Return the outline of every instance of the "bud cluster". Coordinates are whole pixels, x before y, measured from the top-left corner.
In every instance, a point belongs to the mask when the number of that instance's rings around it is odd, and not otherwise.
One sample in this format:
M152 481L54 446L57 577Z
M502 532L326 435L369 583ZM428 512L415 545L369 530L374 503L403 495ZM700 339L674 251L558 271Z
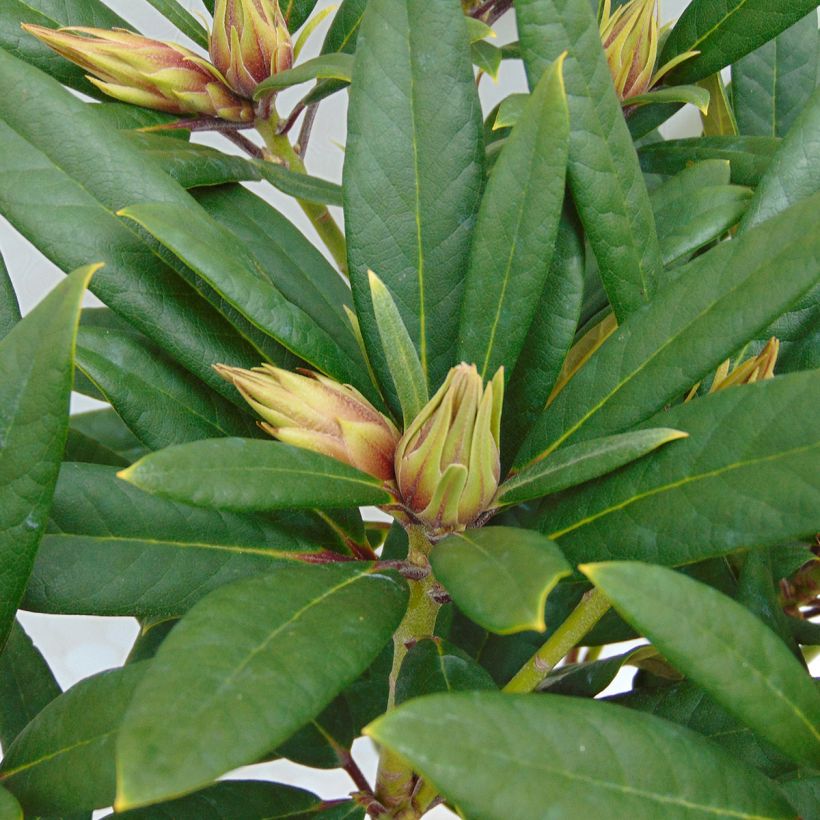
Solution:
M105 93L121 101L181 116L211 118L240 123L253 123L256 110L252 99L257 83L291 67L293 56L291 38L277 0L217 0L214 11L214 27L209 39L210 62L178 44L151 39L122 29L107 30L85 27L50 28L25 24L23 28L59 54L89 72L88 80Z

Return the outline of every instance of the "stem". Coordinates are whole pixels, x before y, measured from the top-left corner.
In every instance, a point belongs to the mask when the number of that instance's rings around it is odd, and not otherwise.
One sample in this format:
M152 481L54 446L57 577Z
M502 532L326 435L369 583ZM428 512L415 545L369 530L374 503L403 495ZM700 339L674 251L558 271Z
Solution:
M298 199L298 203L311 222L342 273L347 274L347 256L345 238L326 206L304 200ZM306 174L304 163L292 146L287 135L277 133L277 116L274 112L269 119L257 119L256 124L257 130L263 138L268 149L271 161L280 160L291 170L301 174Z
M504 688L505 693L524 693L532 691L547 677L549 673L572 648L587 634L606 612L611 604L599 589L593 589L585 594L581 601L566 620L509 682Z
M409 581L410 595L407 611L393 637L394 655L389 680L388 710L395 707L396 685L401 665L407 653L407 644L433 634L440 605L430 594L435 588L435 577L429 571L422 579ZM410 804L415 783L412 769L389 750L382 749L376 787L376 795L383 805L394 813L390 817L401 818L413 818L421 816ZM428 556L431 544L421 527L411 525L408 529L409 546L408 563L429 570Z

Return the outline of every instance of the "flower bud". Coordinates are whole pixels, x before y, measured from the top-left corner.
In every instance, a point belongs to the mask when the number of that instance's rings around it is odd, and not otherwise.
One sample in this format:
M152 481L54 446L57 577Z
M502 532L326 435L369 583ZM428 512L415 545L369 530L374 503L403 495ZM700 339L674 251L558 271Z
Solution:
M84 27L61 28L56 30L34 25L23 25L25 29L62 56L91 73L88 79L105 93L121 101L178 115L213 117L236 122L250 122L255 117L252 104L236 95L228 86L222 76L208 61L179 45L150 39L121 29L107 30Z
M214 15L214 24L209 43L209 53L214 64L225 76L229 84L237 93L250 98L258 84L273 75L290 68L293 60L293 51L291 37L277 0L216 0Z
M239 390L245 400L266 421L259 424L264 430L284 443L325 454L385 481L394 479L393 459L399 433L391 421L382 415L355 389L313 372L294 373L266 364L252 370L216 365L216 371Z
M611 0L605 0L600 25L601 38L617 94L621 100L645 93L651 86L658 45L658 25L654 0L631 0L611 13Z
M405 507L435 535L462 530L474 523L491 504L500 480L500 422L503 398L503 368L485 388L475 366L463 363L451 369L443 385L407 429L396 448L395 469L400 498Z
M709 392L712 393L735 385L750 384L760 381L774 378L774 371L780 347L780 341L775 337L771 337L758 355L738 364L730 371L730 360L726 360L717 370Z

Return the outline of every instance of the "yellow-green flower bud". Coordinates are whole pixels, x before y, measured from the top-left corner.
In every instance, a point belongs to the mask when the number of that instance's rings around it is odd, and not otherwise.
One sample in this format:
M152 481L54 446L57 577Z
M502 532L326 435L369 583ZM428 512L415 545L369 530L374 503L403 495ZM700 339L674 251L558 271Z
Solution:
M105 93L121 101L182 116L212 117L235 122L250 122L255 118L252 104L236 95L227 85L224 78L208 61L179 45L150 39L124 30L107 30L84 27L61 28L56 30L34 25L23 25L25 29L62 56L91 73L88 79Z
M284 443L325 454L385 481L392 481L394 477L393 461L399 433L391 421L381 414L354 388L310 371L295 373L266 364L250 370L216 364L215 369L224 378L235 385L249 405L265 420L260 426L267 432Z
M277 0L216 0L214 14L214 25L209 44L209 52L214 65L223 73L231 87L240 94L250 98L258 84L273 75L290 68L293 60L293 51L291 37Z
M503 397L503 368L485 388L475 366L463 363L451 369L443 385L407 429L396 448L395 471L401 504L434 535L463 530L476 522L492 503L500 478L500 425Z

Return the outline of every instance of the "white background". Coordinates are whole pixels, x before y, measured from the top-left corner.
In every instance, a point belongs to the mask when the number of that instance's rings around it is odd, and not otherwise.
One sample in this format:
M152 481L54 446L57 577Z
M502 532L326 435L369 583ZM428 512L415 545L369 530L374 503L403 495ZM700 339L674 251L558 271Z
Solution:
M23 612L21 622L50 663L61 686L65 688L96 672L122 664L137 633L137 625L133 619L42 615ZM23 313L27 313L62 277L62 273L0 217L0 248L15 286ZM346 94L336 94L320 107L306 161L311 174L340 182L346 127ZM326 798L340 797L353 787L344 773L322 772L280 761L242 770L239 775L289 782L311 789ZM146 34L161 39L174 40L195 48L147 3L130 0L106 0L107 4ZM523 70L518 62L505 61L498 84L485 77L479 86L485 113L510 92L525 90ZM319 245L312 227L295 203L268 186L255 184L249 186L270 200ZM686 136L698 133L698 114L690 108L678 114L664 129L667 135ZM375 756L367 741L358 741L355 747L356 757L371 778L375 769ZM327 28L326 22L315 32L299 61L315 56ZM498 44L516 39L511 14L497 26ZM663 20L672 19L685 7L687 0L665 0L662 4ZM280 96L279 112L286 112L303 91L304 87ZM87 409L97 405L83 396L74 396L74 410ZM198 0L180 0L194 13L204 16L204 8ZM218 145L227 151L235 151L232 145L198 135L197 141ZM625 686L632 673L624 672L609 691ZM453 817L442 807L428 817ZM328 0L319 0L317 10L332 5ZM624 650L620 646L610 648L609 655Z

